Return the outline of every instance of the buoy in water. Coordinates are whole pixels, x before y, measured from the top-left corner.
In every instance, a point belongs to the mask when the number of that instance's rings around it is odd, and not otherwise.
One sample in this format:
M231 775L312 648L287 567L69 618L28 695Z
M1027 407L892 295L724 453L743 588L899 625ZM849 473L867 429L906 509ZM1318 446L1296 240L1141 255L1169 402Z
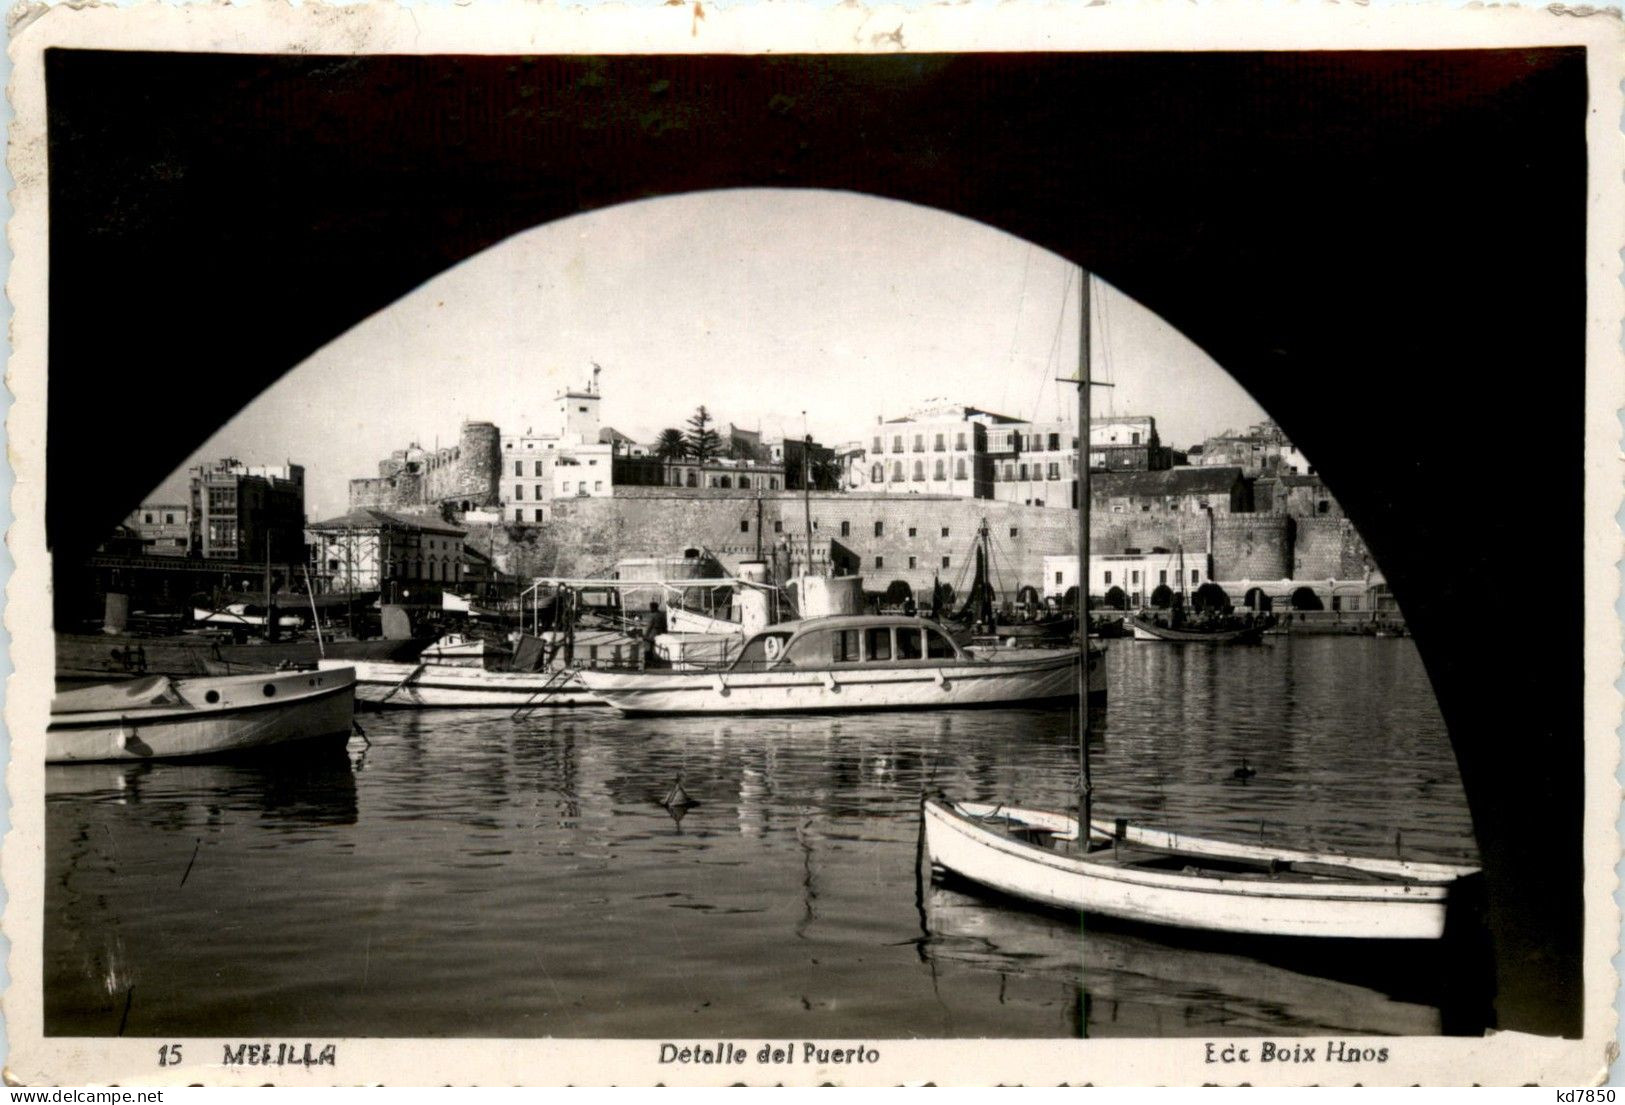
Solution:
M1233 778L1244 781L1253 777L1257 774L1256 770L1250 768L1245 757L1243 757L1240 767L1236 768L1232 773Z
M669 809L685 809L697 805L696 801L688 794L682 784L682 774L679 773L676 780L661 803L665 807Z

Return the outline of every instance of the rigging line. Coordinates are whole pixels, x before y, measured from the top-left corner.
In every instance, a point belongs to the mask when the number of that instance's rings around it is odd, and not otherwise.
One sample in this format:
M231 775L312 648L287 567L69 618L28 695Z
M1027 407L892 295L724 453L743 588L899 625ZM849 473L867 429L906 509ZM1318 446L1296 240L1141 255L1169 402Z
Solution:
M1039 385L1032 408L1032 422L1038 422L1038 414L1041 407L1044 384L1055 375L1055 369L1066 312L1064 306L1062 311L1058 313L1056 327L1053 335L1050 349L1039 375ZM1069 292L1075 266L1068 265L1062 291L1061 301L1064 305L1069 302Z
M1030 243L1024 257L1023 271L1014 324L1006 360L1006 371L1000 374L1003 381L999 404L1001 409L1005 408L1011 372L1014 362L1014 357L1020 333L1020 326L1026 300L1029 275L1032 260L1037 248Z

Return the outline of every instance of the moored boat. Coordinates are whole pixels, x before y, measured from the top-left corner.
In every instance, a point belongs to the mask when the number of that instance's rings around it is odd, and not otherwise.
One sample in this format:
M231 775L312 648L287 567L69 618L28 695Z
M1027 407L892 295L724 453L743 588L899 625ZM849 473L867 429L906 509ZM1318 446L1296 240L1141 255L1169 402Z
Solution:
M950 803L928 798L923 801L926 851L934 867L1011 896L1049 906L1147 924L1243 935L1345 939L1430 940L1443 936L1450 883L1476 872L1476 868L1307 852L1210 840L1131 827L1120 822L1091 818L1087 846L1079 846L1078 819L1064 814L981 803Z
M320 671L301 671L260 675L175 679L159 676L83 688L56 695L46 738L47 763L210 756L257 751L330 737L347 739L353 723L355 674L347 664Z
M709 670L582 671L581 679L586 688L627 714L823 712L957 707L1040 702L1077 697L1082 653L1078 648L994 650L986 654L960 648L940 625L915 617L891 615L841 615L777 624L750 637L730 665ZM1105 694L1103 655L1089 649L1089 691L1093 698Z
M376 707L401 708L491 708L520 709L601 705L603 700L583 687L574 670L502 671L450 664L320 661L321 670L343 666L354 666L357 701Z
M1135 640L1158 640L1180 642L1234 644L1251 644L1261 642L1266 623L1243 624L1230 619L1210 624L1194 623L1183 625L1163 624L1142 614L1126 616L1125 620Z

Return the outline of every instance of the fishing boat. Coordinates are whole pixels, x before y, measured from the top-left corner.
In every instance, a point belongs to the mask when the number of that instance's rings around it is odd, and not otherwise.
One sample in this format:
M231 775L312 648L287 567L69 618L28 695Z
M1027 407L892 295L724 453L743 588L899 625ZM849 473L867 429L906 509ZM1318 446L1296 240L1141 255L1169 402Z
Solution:
M935 870L1028 902L1146 924L1210 933L1368 940L1432 940L1443 936L1450 887L1473 868L1307 852L1195 838L1169 832L1131 827L1125 820L1097 821L1092 818L1093 796L1089 746L1090 714L1082 701L1077 709L1080 769L1078 814L922 797L922 846ZM1084 450L1089 439L1089 276L1080 283L1079 428L1079 565L1089 564L1089 467Z
M46 763L211 756L258 751L329 737L347 739L353 723L355 673L346 665L321 671L302 671L262 675L180 679L158 676L88 687L60 694L54 699L46 739Z
M1251 644L1260 642L1267 625L1261 621L1250 624L1241 623L1232 618L1212 623L1196 622L1180 624L1165 624L1144 613L1125 616L1124 620L1135 640L1155 640L1181 642L1226 644Z
M252 637L241 643L225 632L147 636L132 634L59 634L55 635L57 682L93 683L155 675L185 676L236 674L315 664L319 659L413 661L430 641L424 637L402 639L269 641Z
M263 608L257 608L245 603L232 603L219 610L193 608L193 617L196 622L212 625L235 627L263 627L267 625L268 615ZM288 614L276 616L276 626L283 628L295 629L304 625L305 620L301 615Z
M1021 704L1069 698L1079 693L1080 649L991 650L988 654L958 646L942 626L922 618L897 615L839 615L779 623L750 637L730 665L710 670L581 671L583 686L622 712L635 715L693 713L726 714L855 711ZM1105 694L1103 656L1093 648L1089 652L1090 693Z
M451 664L320 661L319 668L324 671L341 666L354 666L356 683L355 694L357 701L378 708L497 708L515 710L542 707L567 707L601 705L603 701L583 686L574 670L502 671Z

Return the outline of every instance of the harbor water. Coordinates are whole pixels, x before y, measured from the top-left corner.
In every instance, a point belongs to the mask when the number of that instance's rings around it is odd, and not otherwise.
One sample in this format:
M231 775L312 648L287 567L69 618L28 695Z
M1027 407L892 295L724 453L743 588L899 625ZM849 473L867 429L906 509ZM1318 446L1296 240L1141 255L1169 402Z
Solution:
M1018 1037L1441 1032L1459 1028L1412 972L1351 973L1338 955L1281 957L1264 948L1195 945L1155 931L1085 924L920 878L918 804L922 792L1061 808L1074 802L1079 764L1071 710L1058 708L762 718L625 719L605 710L362 714L367 738L314 762L50 766L47 771L44 972L48 1035L296 1037L387 1036L750 1038ZM1368 638L1282 638L1244 649L1113 640L1107 653L1111 695L1093 757L1097 813L1201 834L1391 857L1476 862L1471 823L1442 721L1412 641ZM696 804L679 815L660 804L678 779Z

